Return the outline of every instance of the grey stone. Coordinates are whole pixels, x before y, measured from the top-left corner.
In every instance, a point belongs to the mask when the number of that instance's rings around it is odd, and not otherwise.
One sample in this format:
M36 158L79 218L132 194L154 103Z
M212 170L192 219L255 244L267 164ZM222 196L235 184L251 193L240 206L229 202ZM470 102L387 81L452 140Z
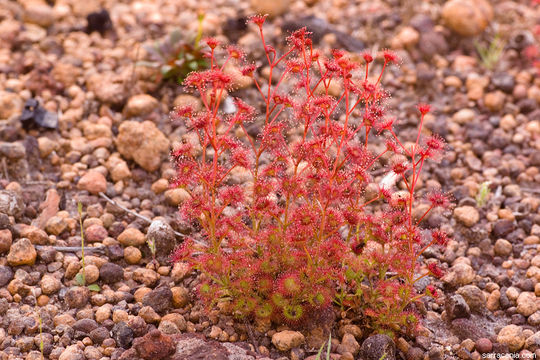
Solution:
M133 340L133 330L124 322L120 322L115 324L112 330L113 339L115 340L117 345L122 348L127 349L131 344Z
M84 287L71 287L66 293L64 299L69 308L81 308L87 304L90 296L90 292L88 288Z
M172 292L168 286L161 286L144 295L142 301L143 305L152 307L157 313L162 313L168 309L172 306L172 296L173 296Z
M3 213L9 216L13 216L17 219L22 215L24 206L21 196L13 191L7 190L0 190L0 213Z
M118 282L123 280L124 273L123 268L119 265L113 263L107 262L100 267L99 273L100 279L106 283L111 284Z
M385 360L395 360L395 356L396 350L395 344L392 339L388 336L383 334L378 334L368 337L363 343L360 352L361 355L364 360L379 360L384 357Z
M513 221L505 219L502 219L497 221L493 227L492 232L493 236L497 238L503 238L515 229L515 225Z
M176 245L176 237L174 231L170 225L164 220L159 218L153 220L147 231L147 241L155 243L156 255L158 261L163 262L167 261L171 253L174 249Z
M76 331L80 331L88 334L89 333L99 327L96 321L92 319L84 318L75 322L72 327Z
M92 330L89 334L89 336L95 344L100 344L106 339L110 337L109 331L106 327L101 326Z
M26 150L23 144L19 142L12 142L14 143L6 142L0 142L0 157L5 157L8 159L19 159L24 158L26 154Z
M83 351L79 349L77 345L70 345L63 351L59 358L59 360L85 360L85 357Z
M472 311L477 312L483 312L485 308L486 304L486 298L484 294L481 289L474 285L467 285L462 287L457 290L457 294L461 295L468 305Z
M10 267L8 266L0 266L0 287L3 287L7 285L13 278L14 274Z
M490 334L482 327L478 321L474 321L468 318L457 318L452 321L450 328L453 334L457 336L461 340L470 339L474 341L478 340L480 338L487 338Z

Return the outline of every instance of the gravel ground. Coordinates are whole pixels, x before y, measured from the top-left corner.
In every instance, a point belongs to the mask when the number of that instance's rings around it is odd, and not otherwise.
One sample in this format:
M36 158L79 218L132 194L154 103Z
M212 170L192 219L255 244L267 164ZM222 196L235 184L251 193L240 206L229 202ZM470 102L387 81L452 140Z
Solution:
M46 358L63 360L126 359L311 359L332 332L332 359L378 359L387 348L387 359L434 359L540 358L540 77L525 53L539 44L533 29L540 20L540 7L533 1L414 1L290 0L259 1L159 0L152 1L72 0L0 1L0 359L42 359L41 344ZM171 81L159 81L159 71L136 63L148 57L144 46L165 38L175 29L194 34L201 11L203 34L241 44L254 62L262 56L255 29L245 25L244 17L257 11L271 14L265 31L279 50L284 32L307 25L321 49L344 48L352 53L368 49L393 48L403 59L400 67L387 73L384 82L392 95L388 105L401 121L399 128L403 137L415 137L415 106L420 100L431 103L434 113L426 118L426 127L447 139L449 151L440 164L426 166L422 181L426 188L440 187L454 195L456 205L451 214L433 213L427 220L428 227L442 226L453 238L445 251L429 250L424 256L440 263L447 273L437 284L442 296L425 302L423 327L417 336L392 339L373 335L337 310L327 323L298 331L240 322L217 310L205 314L193 290L198 278L182 264L169 265L168 256L184 235L198 231L180 219L176 209L188 196L182 189L168 189L175 172L168 160L169 151L187 137L184 125L169 121L169 112L175 105L200 102ZM94 286L77 286L83 264L79 220L84 230L86 246L84 260L86 283ZM248 83L240 83L233 95L248 98L256 95ZM156 241L157 253L154 261L146 240ZM491 47L491 60L477 52ZM110 13L110 23L103 21L102 8ZM81 219L76 204L82 203Z

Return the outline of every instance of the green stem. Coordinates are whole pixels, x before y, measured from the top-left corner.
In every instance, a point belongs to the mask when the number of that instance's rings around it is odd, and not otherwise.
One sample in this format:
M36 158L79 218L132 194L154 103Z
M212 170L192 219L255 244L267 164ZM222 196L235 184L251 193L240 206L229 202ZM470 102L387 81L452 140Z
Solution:
M204 19L204 14L200 14L198 17L198 28L196 37L194 42L194 46L195 50L198 50L200 41L202 37L203 28L202 24Z
M78 205L79 221L80 225L81 237L81 247L82 267L82 276L83 286L87 285L86 284L85 271L85 267L84 246L84 236L82 218L82 205L79 201Z

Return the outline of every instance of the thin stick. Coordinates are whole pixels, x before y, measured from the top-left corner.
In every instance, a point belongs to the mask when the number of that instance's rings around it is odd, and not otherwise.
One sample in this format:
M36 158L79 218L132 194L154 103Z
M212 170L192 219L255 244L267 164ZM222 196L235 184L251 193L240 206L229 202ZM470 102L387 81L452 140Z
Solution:
M82 213L82 203L78 201L78 208L79 220L81 236L81 248L82 268L82 280L83 286L86 286L85 262L84 251L84 234L83 230Z
M152 220L133 211L121 205L115 201L110 198L102 192L99 192L99 195L113 205L123 210L128 213L145 221L150 223L153 221ZM183 237L184 235L180 233L179 233L174 232L178 235Z
M133 211L119 204L115 201L110 198L102 192L100 192L99 195L113 205L147 222L151 224L152 220ZM193 239L193 242L205 247L209 247L206 243ZM179 232L173 230L174 234L179 237L184 238L187 236Z
M46 180L48 181L42 180L44 181L34 181L30 180L32 181L25 181L21 183L24 185L42 185L51 186L55 184L54 182L50 181Z
M38 250L45 250L49 248L52 248L57 251L62 252L69 252L76 253L81 251L81 247L56 246L35 245L37 246L34 247ZM97 252L105 254L105 247L85 247L85 251L88 252Z
M540 194L540 190L536 189L524 188L522 188L522 191L527 192Z

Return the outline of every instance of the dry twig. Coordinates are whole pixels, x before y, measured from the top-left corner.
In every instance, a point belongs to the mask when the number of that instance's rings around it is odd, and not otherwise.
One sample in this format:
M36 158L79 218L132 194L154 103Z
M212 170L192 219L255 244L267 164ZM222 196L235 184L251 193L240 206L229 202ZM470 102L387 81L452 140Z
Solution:
M81 247L59 246L53 246L37 245L34 247L38 250L44 250L48 248L52 248L57 251L62 252L67 252L76 253L81 251ZM85 247L85 251L93 252L98 253L105 254L105 247Z

